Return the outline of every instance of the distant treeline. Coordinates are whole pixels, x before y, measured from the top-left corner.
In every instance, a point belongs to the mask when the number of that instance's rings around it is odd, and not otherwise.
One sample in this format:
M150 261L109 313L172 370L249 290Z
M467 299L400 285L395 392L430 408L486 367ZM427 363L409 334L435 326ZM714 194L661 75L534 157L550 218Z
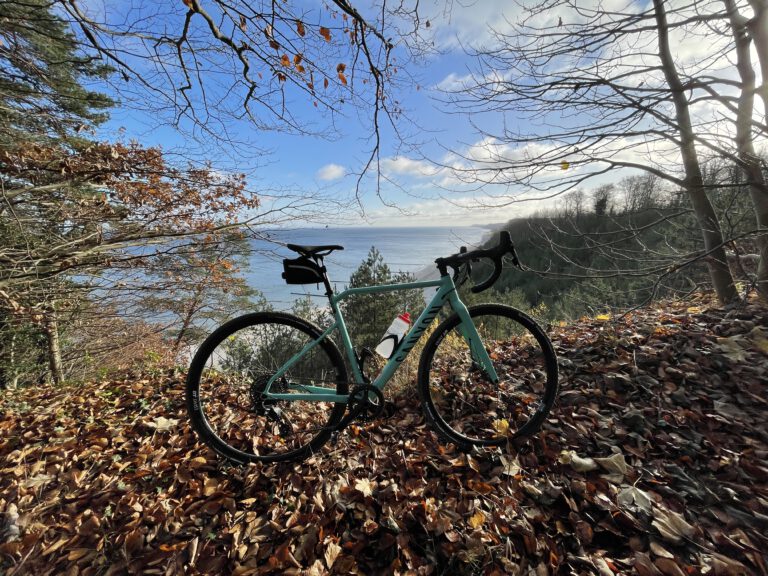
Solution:
M653 175L629 176L617 184L604 185L592 190L577 190L562 197L560 208L509 221L503 228L510 232L524 269L519 271L508 258L504 271L492 290L477 296L466 294L469 300L496 300L532 310L540 316L553 320L562 320L614 309L623 310L666 296L681 295L709 285L700 230L686 195ZM711 161L707 166L708 193L719 213L733 274L745 284L753 280L756 258L752 241L740 240L756 227L747 192L739 183L737 167ZM479 280L489 273L488 265L478 264L472 275ZM487 245L498 242L494 234Z

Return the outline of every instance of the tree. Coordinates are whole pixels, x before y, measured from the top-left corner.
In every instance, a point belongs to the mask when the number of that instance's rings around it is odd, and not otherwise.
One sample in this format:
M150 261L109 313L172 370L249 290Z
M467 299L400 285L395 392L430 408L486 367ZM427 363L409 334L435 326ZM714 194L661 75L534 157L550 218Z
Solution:
M48 336L51 368L55 381L61 380L57 311L61 305L70 306L75 292L67 279L77 277L76 283L84 292L97 287L104 292L103 283L119 271L156 267L161 256L166 264L189 253L192 244L205 247L204 251L227 242L226 231L236 228L238 212L258 207L258 199L247 191L241 175L222 176L209 168L169 166L159 149L145 149L135 144L91 144L86 146L29 146L0 153L0 172L4 201L0 208L0 219L16 232L0 250L0 301L5 309L39 324Z
M729 19L736 55L736 66L741 81L740 92L737 105L735 143L743 174L753 205L759 232L757 238L757 243L760 257L756 281L758 292L768 299L768 183L759 157L755 149L753 132L754 96L757 91L762 97L764 106L764 110L768 112L768 80L764 76L761 90L756 89L756 77L751 60L751 46L755 45L764 75L768 70L768 19L768 0L752 0L751 4L755 13L751 20L742 15L734 0L723 0ZM768 130L763 130L763 135L768 134Z
M684 190L699 222L703 243L700 255L706 261L714 287L723 303L738 297L726 260L719 220L708 198L701 174L702 151L744 166L730 135L739 115L728 94L733 85L727 58L733 54L733 41L704 42L700 39L711 38L713 26L729 27L729 19L723 4L696 0L673 6L658 0L647 6L635 3L615 12L601 4L593 8L568 0L547 0L527 9L524 17L510 34L496 34L496 45L478 52L480 68L466 88L456 93L454 101L474 113L501 110L520 119L531 121L532 129L505 130L498 133L484 132L485 140L500 153L486 164L464 160L464 179L523 185L551 194L573 189L591 178L619 169L639 169ZM684 39L699 41L698 58L682 62L674 55L672 45ZM745 105L744 122L753 132L765 135L765 123L757 119L754 108ZM702 105L717 108L717 114L700 112ZM756 14L764 2L754 1Z
M618 202L608 215L585 211L578 220L568 207L510 221L505 227L514 239L525 273L506 265L493 289L478 295L492 301L504 298L508 290L521 291L525 302L512 305L553 320L563 320L610 309L624 310L645 304L655 297L684 296L706 283L708 275L700 256L698 223L690 208L679 199L684 193L667 186L661 187L656 179L636 176L624 179L616 196L627 198L625 203ZM752 209L737 167L717 159L703 165L702 173L713 204L724 215L723 230L727 238L745 238L752 234L754 223ZM730 245L729 261L744 280L750 281L754 272L753 255L742 251L752 249L750 241ZM489 276L492 266L481 262L473 267L474 276L477 281ZM594 197L606 190L601 186L584 194ZM462 299L470 303L474 295L462 293Z
M37 382L43 379L44 368L40 370L40 364L39 349L45 349L45 345L42 341L43 336L38 327L23 322L0 308L0 389L15 389L27 379L31 382Z
M342 312L354 343L361 347L367 347L372 350L377 344L392 320L402 312L420 313L425 304L424 296L421 290L404 291L357 295L342 302ZM371 247L370 251L359 267L350 275L349 288L399 283L405 283L414 280L410 274L401 272L393 273L385 262L382 255L375 247Z
M237 232L223 233L221 238L205 238L186 243L177 247L169 254L159 254L143 267L142 289L138 295L139 300L135 306L144 313L159 319L168 327L165 331L171 339L171 358L179 359L184 349L199 344L212 328L240 314L266 308L266 302L260 292L248 286L244 278L240 274L242 268L248 266L248 258L251 252L247 239ZM117 295L120 305L124 306L128 299Z
M112 100L88 87L120 67L103 52L94 52L85 25L79 26L80 36L71 33L67 9L80 12L80 6L10 0L0 5L0 124L0 341L9 343L0 360L0 380L12 384L19 381L19 358L46 362L53 381L62 381L69 366L87 370L86 362L73 349L79 347L85 357L112 352L116 345L133 345L134 337L103 339L98 334L98 327L132 335L156 334L156 321L179 315L171 348L179 348L192 337L197 322L227 306L240 307L249 292L232 262L245 224L272 223L289 218L295 210L316 209L317 201L309 195L286 198L284 204L261 210L257 196L246 188L244 175L215 170L210 164L171 164L160 148L147 148L135 143L92 142L85 137L104 118ZM347 81L342 68L334 72L339 86ZM301 75L302 59L293 59L293 72ZM130 30L124 37L117 27L111 29L119 38L136 38ZM23 346L43 347L44 353L32 350L25 356ZM333 32L322 30L320 44Z
M70 31L67 23L53 12L50 2L42 0L6 0L0 4L0 124L0 146L5 149L30 140L50 143L53 139L70 138L105 119L105 111L114 104L107 95L84 88L84 82L105 79L112 70L102 62L79 52L77 41Z
M653 0L654 12L658 37L658 51L664 76L666 80L675 110L676 130L679 135L679 149L681 154L685 177L683 185L687 192L701 228L704 241L704 247L709 256L707 263L715 290L721 302L726 303L738 300L738 294L725 256L724 243L719 221L714 209L706 194L698 153L696 147L696 137L690 110L690 100L685 93L685 87L680 77L670 48L669 27L664 0Z
M4 171L0 180L3 201L0 205L0 262L4 267L0 275L3 280L15 272L11 269L20 259L29 261L42 239L56 227L45 216L53 214L66 219L66 213L58 213L50 203L40 202L29 214L12 195L20 181L5 174L6 153L12 155L36 146L66 146L68 142L83 142L78 133L106 119L104 110L113 104L104 94L84 88L83 83L104 77L110 72L108 67L78 53L76 39L69 33L67 24L52 12L50 3L32 0L28 2L7 1L0 4L0 88L0 162ZM39 342L37 335L43 335L47 342L50 371L56 380L61 380L62 372L58 319L56 314L57 298L69 285L55 277L43 287L30 276L25 282L29 294L34 288L37 311L33 313L10 295L8 287L0 288L0 320L3 343L8 345L8 353L0 364L0 380L10 387L18 381L22 365L34 364L35 352L27 353L26 347ZM45 224L30 235L29 220L36 217Z
M82 48L114 67L123 81L116 87L126 104L148 109L190 134L204 135L205 139L231 145L233 125L245 119L253 130L276 130L327 136L336 129L336 118L347 105L361 106L369 120L372 144L363 171L378 162L381 128L386 119L393 122L403 111L391 90L417 46L423 45L417 11L399 3L359 7L347 0L332 0L314 10L292 2L255 1L189 0L166 3L141 1L128 5L114 4L102 18L75 2L57 0L53 1L78 35ZM302 108L320 111L319 115L301 113Z
M630 212L637 212L653 208L659 205L661 198L662 188L665 182L654 174L646 173L622 178L618 185L618 187L623 197L624 205L624 210Z
M612 206L610 206L612 193L613 193L614 186L610 184L599 187L593 191L592 198L595 215L602 216L606 215L610 207L612 211Z
M585 195L584 191L580 189L577 189L568 193L564 197L566 211L574 218L579 218L585 211Z

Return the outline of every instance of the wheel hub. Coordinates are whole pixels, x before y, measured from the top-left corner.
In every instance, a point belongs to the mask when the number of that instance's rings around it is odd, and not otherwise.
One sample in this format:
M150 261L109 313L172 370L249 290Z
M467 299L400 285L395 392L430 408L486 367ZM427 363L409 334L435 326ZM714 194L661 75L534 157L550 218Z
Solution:
M266 398L264 393L273 374L259 374L254 377L251 383L250 390L250 399L255 413L277 423L281 436L285 438L289 437L292 433L292 428L283 415L282 411L277 405L279 400ZM284 377L273 382L271 390L280 393L287 391L287 386Z
M253 406L257 413L264 415L266 407L275 405L279 402L274 399L269 399L265 397L265 391L269 382L273 375L268 373L253 375L249 392L250 399ZM287 392L287 385L284 379L282 378L272 382L271 391L279 393Z

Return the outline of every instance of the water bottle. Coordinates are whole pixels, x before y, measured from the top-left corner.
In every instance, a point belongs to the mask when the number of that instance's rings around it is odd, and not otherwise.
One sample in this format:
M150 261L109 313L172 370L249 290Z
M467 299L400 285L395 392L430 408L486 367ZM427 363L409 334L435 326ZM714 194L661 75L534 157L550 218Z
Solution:
M385 333L381 340L375 349L376 353L387 359L391 357L402 339L410 327L410 314L406 312L396 317Z

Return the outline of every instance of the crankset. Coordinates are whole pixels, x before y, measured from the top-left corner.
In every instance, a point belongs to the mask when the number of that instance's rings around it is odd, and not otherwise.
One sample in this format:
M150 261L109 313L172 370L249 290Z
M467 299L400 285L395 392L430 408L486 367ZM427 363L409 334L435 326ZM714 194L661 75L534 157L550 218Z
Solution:
M347 405L347 413L335 428L340 431L354 421L369 422L381 416L384 410L385 402L383 394L379 388L366 384L362 384L354 387L350 393Z

